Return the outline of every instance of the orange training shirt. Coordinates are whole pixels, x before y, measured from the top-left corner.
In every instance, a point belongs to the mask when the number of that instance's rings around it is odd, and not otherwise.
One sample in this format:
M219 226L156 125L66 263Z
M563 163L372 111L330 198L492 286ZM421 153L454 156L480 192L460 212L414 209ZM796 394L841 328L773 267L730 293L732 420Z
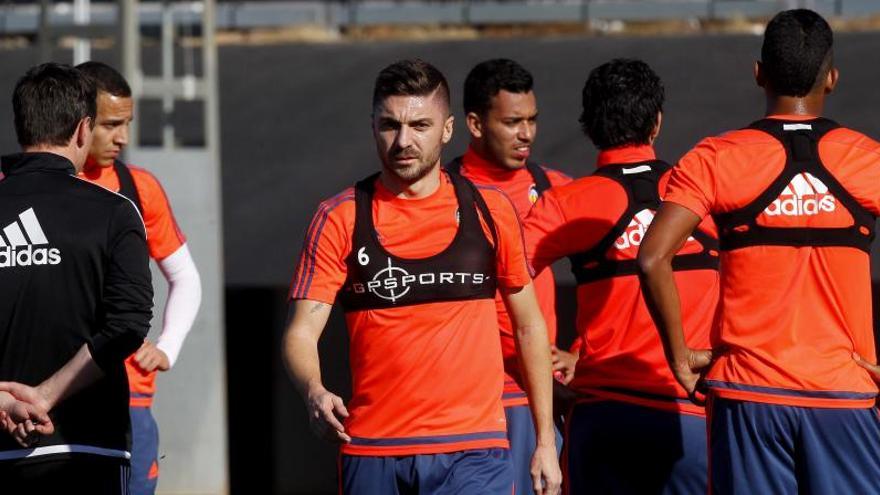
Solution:
M663 353L661 341L642 297L638 275L623 275L578 285L576 330L581 347L574 378L569 386L583 396L618 400L667 410L704 414L703 408L692 404L671 373ZM534 207L524 223L527 250L534 269L539 272L560 258L590 249L608 234L629 205L627 193L617 181L599 176L588 176L547 192ZM694 348L708 348L709 333L716 310L719 290L719 276L716 270L675 271L675 278L681 291L681 304L687 343ZM610 259L631 260L636 258L640 244L655 212L642 209L605 255ZM635 164L656 159L652 146L631 146L602 151L598 157L598 167L614 164ZM691 238L678 253L685 254L703 251L699 242ZM710 218L700 226L702 231L714 237L718 235ZM658 184L661 198L668 178L668 172Z
M495 165L485 160L469 147L462 157L461 174L476 184L496 187L505 193L511 200L520 219L524 219L539 196L532 176L526 168L512 170ZM499 293L496 297L496 307L501 335L501 342L505 365L505 384L503 402L505 407L524 405L529 403L523 388L518 382L521 376L511 321L503 301ZM556 343L557 327L555 304L555 281L552 270L544 270L533 279L537 299L546 323L548 335L551 343ZM552 188L569 183L573 179L562 173L548 168L544 168Z
M488 299L432 303L385 309L347 312L353 393L345 426L353 441L342 446L342 453L353 455L390 456L428 454L507 446L505 418L501 402L504 375L494 301ZM411 259L429 257L446 249L457 231L457 199L447 175L443 173L438 191L419 200L394 197L377 179L372 216L382 246L396 256ZM290 299L308 299L332 304L347 278L346 259L351 251L355 217L354 190L349 189L321 204L309 228L290 292ZM499 243L496 247L497 284L504 287L523 287L531 281L516 213L508 198L495 188L479 188L492 215ZM483 232L492 243L492 236L484 222Z
M148 249L152 258L159 261L177 251L187 241L177 224L167 197L159 181L150 173L143 169L128 165L129 169L142 204L143 212L143 220L146 228ZM151 405L155 389L156 371L146 373L138 367L131 356L125 362L131 394L130 402L132 406L147 407ZM113 167L88 167L80 173L79 177L118 193L121 185Z
M873 406L878 389L867 371L858 366L851 356L854 351L870 362L875 362L869 256L859 249L847 247L755 246L721 252L722 308L719 328L712 346L727 349L715 362L707 377L711 389L718 397L795 406L860 408ZM680 205L703 217L736 209L753 201L782 172L786 159L782 143L762 131L744 129L705 139L681 159L670 180L666 200ZM880 144L851 129L839 128L826 133L817 146L822 164L856 200L873 215L880 213ZM797 175L783 193L757 218L760 225L779 227L835 227L851 225L854 219L818 179L806 173ZM804 121L813 117L795 116L772 116L778 120ZM817 207L799 206L812 200Z

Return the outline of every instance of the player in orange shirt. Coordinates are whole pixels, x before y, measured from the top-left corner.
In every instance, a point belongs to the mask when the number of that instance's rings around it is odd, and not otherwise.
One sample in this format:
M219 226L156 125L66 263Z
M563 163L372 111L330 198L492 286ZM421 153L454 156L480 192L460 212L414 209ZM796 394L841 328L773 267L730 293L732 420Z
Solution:
M458 175L441 172L441 147L451 139L453 127L447 82L436 68L420 60L404 60L382 69L375 83L373 102L373 132L383 170L322 204L310 227L291 289L291 319L285 334L285 357L295 383L306 402L313 431L341 445L341 491L348 494L411 493L511 494L513 482L502 404L503 367L494 302L496 287L506 295L522 353L525 379L538 432L532 463L533 486L537 493L558 493L560 478L551 413L551 366L545 326L535 299L515 210L500 190L478 188ZM353 397L347 405L321 384L317 343L336 298L344 309L350 338Z
M657 159L652 145L660 132L664 92L660 79L648 65L639 60L615 59L592 70L583 88L582 130L600 150L596 173L547 192L532 209L524 224L529 258L537 272L563 257L569 257L577 283L577 330L582 346L571 386L579 395L566 423L565 453L566 491L571 494L594 493L634 494L655 493L705 493L707 484L705 417L703 409L689 403L684 389L678 385L664 362L662 346L641 295L635 264L638 247L663 195L670 165ZM682 304L689 343L706 345L718 298L717 243L713 224L708 222L692 230L691 237L677 249L675 277L685 288Z
M194 322L201 300L201 287L199 275L188 249L185 238L178 227L167 198L157 179L148 171L119 162L119 156L128 143L128 128L133 116L133 104L131 90L124 78L114 68L99 62L86 62L76 67L94 81L97 88L97 114L93 139L88 159L80 177L127 197L134 203L142 217L147 231L147 242L151 257L155 260L169 285L161 333L156 344L145 340L141 348L125 361L131 395L130 404L132 427L132 468L130 486L132 495L152 495L155 491L158 479L158 428L151 411L157 371L168 371L175 363L184 341Z
M880 205L880 144L821 116L826 96L832 92L839 78L832 57L833 32L817 13L804 9L781 12L769 22L754 77L767 96L766 117L740 130L704 140L682 158L671 177L664 203L641 248L639 262L670 366L679 382L690 392L708 389L711 493L876 493L880 484L880 421L874 408L878 387L853 353L874 362L869 250ZM683 340L678 290L669 270L670 257L695 225L712 215L720 232L722 287L720 321L709 350Z
M460 174L478 185L497 187L511 199L519 217L523 219L541 194L551 187L569 183L571 179L563 173L543 167L529 160L531 149L537 130L537 108L532 75L515 61L507 59L492 59L476 65L466 77L463 96L467 127L472 138L466 153L446 165L447 170ZM503 401L518 494L531 493L530 464L532 447L535 443L535 432L522 381L511 321L500 293L495 296L505 368L505 383ZM552 271L545 270L533 280L537 298L546 323L550 342L556 342L555 282ZM551 346L554 370L561 381L573 375L576 355Z

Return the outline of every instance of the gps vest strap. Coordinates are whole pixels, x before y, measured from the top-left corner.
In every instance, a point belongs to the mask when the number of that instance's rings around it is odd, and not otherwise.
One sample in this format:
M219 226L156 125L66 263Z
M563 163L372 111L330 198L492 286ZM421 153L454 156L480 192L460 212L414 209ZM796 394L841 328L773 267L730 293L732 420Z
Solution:
M635 215L645 209L656 211L661 203L658 187L661 176L672 167L663 161L651 161L638 163L608 165L597 170L593 175L613 180L621 185L626 192L628 199L628 206L608 233L593 247L583 252L569 256L575 278L579 285L614 277L638 274L637 259L615 260L608 258L608 252L620 236L625 233ZM704 249L698 253L676 255L673 259L672 266L675 271L705 269L718 269L718 241L699 229L695 229L691 235Z
M526 168L532 177L535 183L535 188L538 194L541 195L547 190L551 188L551 183L545 170L539 165L530 161L526 161ZM463 160L461 156L459 156L444 166L445 169L455 174L461 175L461 171Z
M497 240L494 221L482 196L471 182L457 174L448 174L456 195L458 210L449 212L451 222L454 214L458 219L458 228L452 242L442 251L432 256L418 259L408 259L395 256L382 246L376 231L372 213L376 174L355 185L355 207L356 213L351 252L346 260L348 276L338 297L345 311L372 310L448 301L494 299L496 288L496 252ZM487 238L480 222L481 216L492 235L494 246Z
M876 217L859 204L831 173L822 164L818 151L818 143L824 135L840 126L836 122L823 118L804 121L789 121L765 119L752 123L748 128L762 131L776 138L783 145L786 155L786 164L779 176L752 202L739 209L714 215L719 231L722 251L761 245L826 247L830 246L853 247L869 253L874 234ZM823 183L834 197L853 217L853 225L846 227L771 227L759 225L757 219L783 192L796 175L808 173Z
M133 177L129 169L125 164L118 160L114 160L113 166L118 178L120 186L119 193L132 201L142 216L144 212L140 197L136 188Z

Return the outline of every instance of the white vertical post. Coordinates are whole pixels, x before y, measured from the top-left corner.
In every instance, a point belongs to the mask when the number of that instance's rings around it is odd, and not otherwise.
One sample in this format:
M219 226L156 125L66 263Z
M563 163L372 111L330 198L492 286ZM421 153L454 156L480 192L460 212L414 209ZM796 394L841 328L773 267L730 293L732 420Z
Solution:
M81 26L90 24L90 0L73 0L73 20L75 25ZM78 37L75 41L73 52L73 61L74 65L91 60L91 41L87 38Z

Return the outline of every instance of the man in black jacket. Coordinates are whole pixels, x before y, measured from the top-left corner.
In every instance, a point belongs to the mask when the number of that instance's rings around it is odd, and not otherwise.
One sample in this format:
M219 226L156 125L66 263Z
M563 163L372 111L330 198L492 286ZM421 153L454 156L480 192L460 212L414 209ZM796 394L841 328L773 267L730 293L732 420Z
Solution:
M130 435L127 382L122 361L142 344L151 319L152 291L143 221L128 199L75 177L88 155L95 112L95 88L78 70L63 65L45 64L32 69L16 84L13 99L16 134L24 152L2 157L3 179L0 183L0 381L0 410L20 409L0 418L9 435L0 434L0 475L4 493L59 493L64 490L93 494L127 494ZM30 417L24 417L21 407L30 407ZM39 413L47 410L51 423Z

